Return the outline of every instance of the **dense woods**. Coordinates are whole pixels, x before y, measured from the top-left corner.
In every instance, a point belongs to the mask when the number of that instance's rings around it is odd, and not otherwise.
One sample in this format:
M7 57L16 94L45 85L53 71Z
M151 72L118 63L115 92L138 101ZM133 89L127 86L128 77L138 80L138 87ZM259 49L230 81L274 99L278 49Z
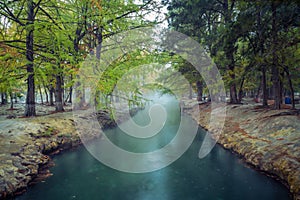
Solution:
M240 1L218 0L173 0L163 2L168 6L169 14L169 23L171 28L186 34L192 37L203 45L211 56L221 72L228 91L231 103L240 103L244 95L249 94L257 99L261 96L263 105L267 106L267 100L270 99L274 100L274 108L278 110L283 102L283 98L287 95L291 97L293 108L295 108L294 93L299 90L299 41L300 37L299 32L299 25L300 21L299 12L299 1ZM185 68L186 64L181 67Z
M232 200L249 199L300 199L300 0L70 0L0 0L0 199L107 199L228 199ZM59 153L72 148L64 154Z
M159 21L155 19L150 21L144 18L149 12L156 12L160 9L156 2L151 0L138 3L131 1L101 1L87 0L81 1L77 0L65 1L43 1L25 0L15 1L5 0L0 2L1 28L1 37L0 41L1 49L1 84L2 103L6 103L7 96L26 94L26 105L25 116L32 116L36 115L35 108L37 93L39 93L40 101L56 106L56 111L63 111L64 102L72 102L72 94L77 71L81 63L88 54L96 54L97 58L100 58L102 41L120 32L140 27L151 26ZM42 96L46 96L45 101ZM80 88L78 84L76 88ZM76 93L80 96L80 92Z
M103 41L121 32L142 27L151 27L162 22L162 9L167 8L166 15L169 29L175 30L190 36L202 45L215 62L223 77L231 103L241 103L244 96L250 96L258 100L262 97L262 104L268 107L268 100L274 100L272 106L279 110L286 96L291 97L293 109L295 107L295 94L300 91L299 78L300 51L299 44L300 5L298 1L240 1L218 0L189 0L155 1L151 0L143 1L127 1L69 0L65 1L53 0L48 1L38 0L2 0L0 4L0 18L1 22L0 31L0 81L1 103L6 104L9 98L13 109L13 102L22 97L26 104L24 116L36 116L35 103L39 102L55 106L55 111L64 111L64 103L72 103L72 97L75 89L79 108L84 105L84 92L76 81L78 69L84 67L82 63L84 59L91 55L100 60ZM113 87L124 71L129 70L139 56L139 52L135 52L130 56L120 59L120 63L114 63L114 67L124 65L107 71L108 78L115 81L103 81L98 84L99 95L103 94L108 99ZM195 71L189 63L180 61L176 68L187 77L191 85L197 92L199 102L204 93L208 93L203 80ZM150 58L137 62L140 66L143 62L148 63L154 56L149 54Z

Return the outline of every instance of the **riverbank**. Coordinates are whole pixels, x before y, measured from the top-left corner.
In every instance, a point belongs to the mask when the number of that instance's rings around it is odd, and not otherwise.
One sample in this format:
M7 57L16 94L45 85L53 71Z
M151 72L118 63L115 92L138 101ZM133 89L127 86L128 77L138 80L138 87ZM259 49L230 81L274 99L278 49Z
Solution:
M226 117L224 129L217 142L222 146L238 154L249 164L259 170L269 175L279 178L289 189L295 200L300 200L300 115L291 115L290 110L275 110L262 108L257 104L252 105L226 105ZM211 108L209 103L199 105L200 115L196 104L191 101L185 101L185 111L191 115L203 128L208 129ZM212 131L212 137L216 137Z
M95 116L91 116L90 111L82 110L76 112L76 121L74 121L73 112L68 112L56 113L48 115L39 116L34 118L23 118L5 119L0 121L0 199L6 199L25 192L28 186L44 179L51 175L48 169L47 165L51 164L51 159L49 155L59 153L60 151L73 148L82 143L78 132L79 129L88 130L89 133L85 135L91 140L100 136L101 135L96 135L95 127L92 126L91 117L96 117L101 120L103 127L109 127L114 125L114 122L110 119L110 115L106 112L99 112L95 113ZM76 123L80 123L80 126L76 126Z
M49 155L59 153L60 151L73 148L81 144L80 138L78 134L78 128L89 131L86 135L91 139L101 136L93 134L100 131L95 131L92 125L90 111L82 110L75 113L78 116L74 122L73 112L66 112L40 116L35 118L20 118L8 119L4 118L0 123L0 199L8 198L25 192L28 186L44 179L51 175L47 166L52 163ZM300 116L288 115L289 110L281 110L279 111L263 109L256 105L227 105L227 115L224 130L218 141L224 148L232 150L241 156L245 161L253 166L257 169L265 172L270 175L278 177L288 186L295 199L299 200L300 180L300 133ZM200 116L196 109L198 105L191 101L186 103L186 110L202 127L207 128L210 115L210 104L206 104L200 105ZM103 125L109 126L113 125L109 118L108 114L101 112L97 114Z

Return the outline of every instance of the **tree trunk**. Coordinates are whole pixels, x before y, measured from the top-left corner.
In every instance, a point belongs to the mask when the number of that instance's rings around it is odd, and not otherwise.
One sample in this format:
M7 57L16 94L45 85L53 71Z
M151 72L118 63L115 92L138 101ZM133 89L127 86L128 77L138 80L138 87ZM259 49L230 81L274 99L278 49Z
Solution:
M34 116L36 115L35 106L35 93L34 72L34 51L33 47L34 39L33 35L34 27L34 7L33 2L32 0L28 0L27 3L28 10L27 13L27 19L28 21L26 25L26 31L27 29L26 38L26 58L28 63L27 66L27 71L28 75L27 80L27 92L26 99L25 112L25 116Z
M49 101L48 93L45 87L44 89L46 97L46 102L48 105Z
M102 27L99 27L98 31L97 29L97 36L98 44L96 48L96 57L98 61L100 61L101 55L102 46L103 38L102 32L103 28Z
M196 83L197 91L197 101L202 101L203 91L203 86L202 82L198 80Z
M268 100L267 88L266 73L266 67L264 66L262 66L262 84L263 100L262 104L265 108L266 107L268 106L267 100Z
M64 85L65 85L64 81L64 77L65 76L61 75L61 86L62 100L62 102L64 107L66 105L64 100L65 96L65 92Z
M12 111L13 107L13 93L12 92L8 93L10 94L10 108Z
M49 90L49 94L50 106L54 106L54 100L53 96L54 92L54 89L52 85L50 85Z
M100 62L101 56L102 47L103 37L102 32L103 28L101 27L99 27L97 31L96 38L97 38L96 55L97 62L95 68L96 66L95 72L96 74L96 71L99 71L98 66ZM94 100L95 107L97 107L99 104L100 98L99 100L100 92L101 91L97 90L97 86L96 88ZM119 98L116 98L117 103L119 100Z
M56 78L55 96L55 100L56 110L57 112L61 112L64 111L63 104L63 96L62 81L62 77L61 75L57 75Z
M276 7L275 2L270 3L272 4L272 37L273 41L272 56L272 76L273 84L274 102L274 109L280 109L281 97L281 91L280 86L281 88L280 81L278 65L278 59L276 54L277 46L277 27L276 20L277 16L277 11Z
M74 87L70 86L69 91L69 98L68 103L72 103L72 96L73 88Z
M237 98L236 85L235 84L231 84L230 87L230 103L237 104L238 102Z
M243 90L244 80L246 79L242 78L240 85L239 91L238 94L238 103L241 103L242 102L243 94Z
M283 83L285 72L284 74L284 70L280 69L281 73L280 71L280 77L279 75L280 79L279 77L280 85L280 103L283 104L284 102L284 91L285 93L284 88L284 83Z

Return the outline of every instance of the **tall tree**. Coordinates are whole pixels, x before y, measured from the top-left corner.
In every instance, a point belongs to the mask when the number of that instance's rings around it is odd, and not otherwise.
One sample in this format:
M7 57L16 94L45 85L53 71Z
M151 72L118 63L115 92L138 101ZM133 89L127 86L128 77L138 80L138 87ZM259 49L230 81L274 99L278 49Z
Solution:
M34 116L36 115L35 104L35 93L34 72L34 50L33 46L34 40L34 34L33 36L34 30L34 21L35 17L33 0L28 0L27 3L27 17L26 32L27 30L26 37L26 48L27 68L28 77L27 80L27 91L25 109L25 116Z

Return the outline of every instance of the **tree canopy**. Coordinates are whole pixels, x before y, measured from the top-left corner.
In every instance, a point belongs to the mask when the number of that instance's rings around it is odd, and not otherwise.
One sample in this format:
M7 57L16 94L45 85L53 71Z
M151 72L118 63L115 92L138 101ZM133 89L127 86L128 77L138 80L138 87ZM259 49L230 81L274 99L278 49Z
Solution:
M231 103L240 103L245 92L257 91L255 95L257 98L262 92L263 100L263 105L267 106L267 99L275 99L274 108L279 109L282 102L283 96L288 94L293 97L295 91L299 91L299 60L296 54L299 50L299 27L300 19L299 12L300 6L298 1L259 1L203 0L173 0L164 2L168 7L170 28L180 31L192 37L204 46L207 50L220 70L229 92Z
M300 6L299 2L291 0L285 1L274 1L196 0L165 0L161 2L153 0L133 1L116 0L112 1L90 0L52 0L48 1L40 0L2 0L0 4L0 90L3 104L8 96L12 99L25 94L26 109L24 116L36 116L35 105L37 99L43 103L55 105L56 111L64 111L64 103L71 103L77 100L78 109L86 105L84 86L77 82L79 69L85 67L83 61L90 57L100 60L104 49L103 42L119 33L143 27L154 26L162 21L163 9L167 8L168 29L175 30L185 34L200 43L213 60L220 71L226 86L230 103L241 103L245 95L252 96L257 99L262 98L263 106L268 106L268 100L274 100L273 107L279 110L286 95L291 96L293 109L295 106L294 94L300 91L299 54L300 28ZM111 99L118 80L134 66L148 64L155 61L167 65L171 65L188 79L190 83L190 88L197 91L199 101L209 93L201 76L192 65L181 58L159 50L151 52L142 50L138 50L125 55L109 65L99 82L95 84L98 98ZM131 93L126 98L137 98L139 90L135 94ZM95 70L101 70L100 64L95 62Z

